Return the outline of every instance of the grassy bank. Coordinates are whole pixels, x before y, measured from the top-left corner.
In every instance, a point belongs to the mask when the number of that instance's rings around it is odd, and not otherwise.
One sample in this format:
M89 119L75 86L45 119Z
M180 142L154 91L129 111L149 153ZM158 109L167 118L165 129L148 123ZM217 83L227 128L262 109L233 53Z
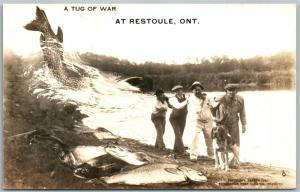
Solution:
M30 75L25 77L24 72L29 63L18 56L10 52L5 52L4 57L4 112L3 110L4 122L3 134L4 140L4 188L24 189L37 188L66 188L73 186L72 188L80 187L83 184L77 185L79 179L69 176L72 174L72 170L62 164L58 159L57 153L53 149L53 141L35 142L30 142L30 140L26 135L22 136L23 133L27 133L38 129L46 134L53 134L59 137L70 146L74 146L81 144L93 143L93 140L89 137L81 142L81 138L77 138L75 134L58 134L53 132L53 127L58 126L63 127L67 133L72 133L72 129L75 123L79 121L81 117L76 110L76 106L70 106L60 105L54 102L44 100L42 97L38 99L29 92L28 82ZM39 56L30 61L39 64Z

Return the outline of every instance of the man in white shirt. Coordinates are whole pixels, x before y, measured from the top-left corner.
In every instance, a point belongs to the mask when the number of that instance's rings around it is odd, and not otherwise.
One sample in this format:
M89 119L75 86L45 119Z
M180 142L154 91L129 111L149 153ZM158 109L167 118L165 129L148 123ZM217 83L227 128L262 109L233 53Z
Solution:
M170 115L169 119L174 131L175 137L174 148L174 152L180 155L184 154L185 152L184 145L182 139L186 122L187 113L188 113L187 109L188 101L183 92L183 88L181 85L177 85L172 88L172 91L176 92L175 96L170 99L170 105L171 103L173 109Z
M202 131L203 132L207 149L207 154L209 158L213 158L214 153L213 152L213 142L211 137L211 133L213 125L213 119L210 108L211 108L211 104L205 93L202 93L203 87L200 82L196 81L192 84L191 89L192 89L194 94L191 97L189 103L189 113L192 123L191 123L195 129L194 135L192 141L190 149L190 158L192 161L196 161L198 156L200 135Z
M164 131L165 133L166 115L167 109L172 107L169 103L168 98L164 95L164 91L161 89L157 89L155 93L156 97L156 103L153 111L151 115L151 119L156 129L157 136L156 137L155 148L162 149L166 148L163 140Z

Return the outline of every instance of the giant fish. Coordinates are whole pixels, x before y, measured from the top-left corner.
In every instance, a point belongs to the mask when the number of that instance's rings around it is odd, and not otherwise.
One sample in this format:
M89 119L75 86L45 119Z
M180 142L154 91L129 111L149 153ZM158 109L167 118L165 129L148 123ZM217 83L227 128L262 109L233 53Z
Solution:
M48 67L51 71L53 75L62 85L67 86L74 88L83 87L82 79L84 76L88 76L84 69L79 66L75 64L71 64L64 59L63 40L63 33L62 28L58 27L56 35L53 31L50 24L44 11L38 7L36 9L36 16L35 20L31 21L31 22L24 26L25 29L33 31L37 31L41 32L40 41L40 46L41 46L44 58L44 61Z

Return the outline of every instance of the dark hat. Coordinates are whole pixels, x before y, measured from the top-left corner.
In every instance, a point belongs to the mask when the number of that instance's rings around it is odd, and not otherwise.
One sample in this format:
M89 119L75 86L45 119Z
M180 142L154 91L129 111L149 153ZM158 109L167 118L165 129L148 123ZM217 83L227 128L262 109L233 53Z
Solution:
M190 88L191 90L195 89L195 87L199 86L203 91L204 88L200 82L199 81L195 81L195 83L194 81Z
M239 84L235 84L231 83L232 84L228 84L223 88L226 90L237 90L239 88Z
M180 90L178 89L183 89L183 86L179 85L177 85L173 87L172 90L173 91Z
M164 93L165 92L161 89L157 89L154 94L155 95L159 95Z

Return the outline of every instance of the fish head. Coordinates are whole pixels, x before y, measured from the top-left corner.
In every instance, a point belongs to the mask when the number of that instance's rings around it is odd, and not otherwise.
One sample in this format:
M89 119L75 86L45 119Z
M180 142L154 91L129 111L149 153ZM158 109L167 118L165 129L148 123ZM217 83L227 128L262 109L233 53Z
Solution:
M177 168L182 174L184 174L187 179L188 180L194 182L205 182L207 181L207 177L201 172L188 167L182 166L181 166Z
M143 152L136 152L136 153L138 160L145 162L153 162L153 160L150 156Z
M76 164L76 162L75 158L71 152L65 153L67 152L61 151L58 155L59 159L64 163L69 166L72 167Z
M84 162L84 164L80 166L75 169L74 168L73 175L75 176L82 179L93 178L94 178L93 175L93 168L95 169L97 169L93 167L88 164L85 164Z

